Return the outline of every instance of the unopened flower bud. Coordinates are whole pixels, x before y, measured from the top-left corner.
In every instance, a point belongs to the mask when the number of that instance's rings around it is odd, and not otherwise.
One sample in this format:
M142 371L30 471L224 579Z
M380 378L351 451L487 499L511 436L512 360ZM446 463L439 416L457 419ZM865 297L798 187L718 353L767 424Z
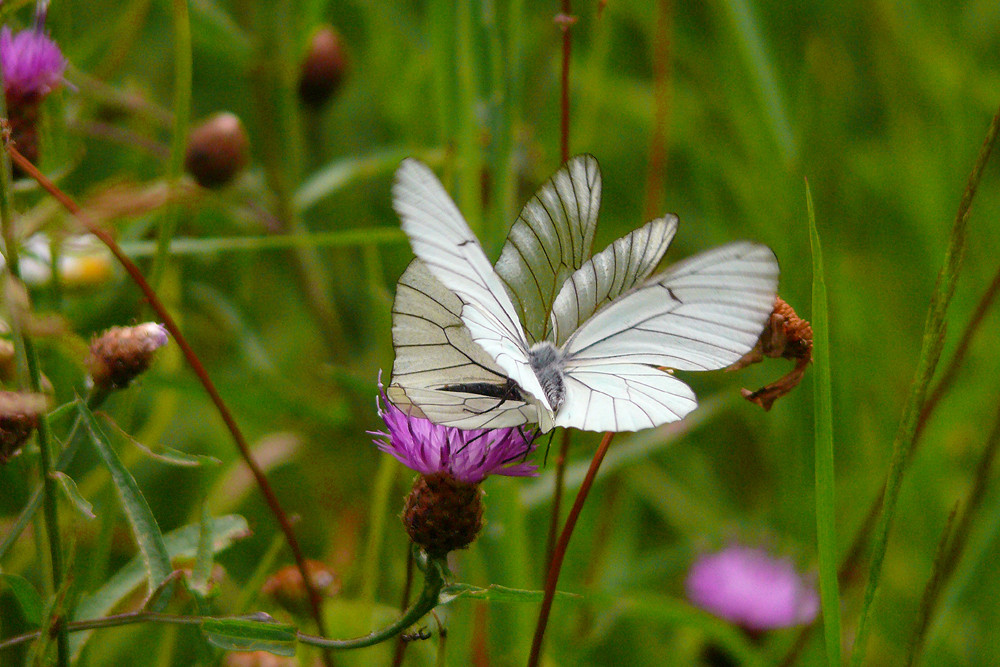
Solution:
M206 188L217 188L230 182L234 176L244 168L248 161L249 151L249 139L242 123L236 115L228 112L220 112L210 117L190 133L185 159L186 169L194 178L198 184Z
M316 31L311 38L309 48L301 67L299 86L299 96L303 103L314 108L320 108L338 91L345 76L348 63L346 53L339 35L331 26L323 26Z
M275 572L263 585L262 592L272 597L281 606L288 611L302 615L309 613L310 607L308 594L298 567L294 565L289 565ZM305 562L306 570L316 589L322 594L328 596L336 595L340 588L340 578L326 564L320 561L310 559Z
M423 548L431 558L439 558L454 550L465 548L475 540L483 525L482 490L478 484L459 481L446 472L419 476L406 500L402 517L404 526L412 542Z
M10 341L4 338L0 338L0 382L9 382L14 379L16 372L16 350L14 344Z
M155 351L168 343L169 336L165 328L158 323L146 323L131 327L113 327L92 341L86 364L96 387L108 390L127 388L133 379L146 370L151 364Z
M19 453L23 445L37 427L40 418L47 408L47 398L42 394L0 391L0 464L4 464Z

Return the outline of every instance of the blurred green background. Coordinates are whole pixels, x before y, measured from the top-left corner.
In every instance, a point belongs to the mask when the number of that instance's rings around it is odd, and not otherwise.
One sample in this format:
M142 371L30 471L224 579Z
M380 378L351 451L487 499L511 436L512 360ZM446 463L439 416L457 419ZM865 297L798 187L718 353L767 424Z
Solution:
M72 64L68 86L45 103L42 167L83 204L110 199L130 211L102 218L149 274L156 227L172 219L178 237L222 241L172 255L159 287L265 465L309 556L328 563L343 585L325 607L334 637L362 635L395 615L405 578L407 541L396 516L414 475L372 447L377 374L391 369L390 309L395 281L412 256L390 204L390 176L401 158L413 154L433 164L494 259L522 203L558 167L561 46L557 3L191 1L139 0L53 2L47 25ZM804 179L813 193L829 291L836 467L838 553L846 554L885 478L891 446L918 357L926 311L964 185L1000 97L1000 6L995 2L641 2L573 2L570 149L596 155L605 179L596 250L663 211L679 214L681 225L668 262L740 237L767 243L782 263L780 294L804 317L810 318L811 266ZM765 546L815 570L812 375L767 413L739 398L739 387L758 388L790 370L790 362L772 360L736 374L687 375L703 406L681 425L616 438L571 544L559 588L583 597L556 602L547 640L548 664L694 664L708 641L735 641L767 665L786 657L797 632L784 629L748 646L683 602L683 577L696 554L737 540ZM139 441L217 457L222 465L193 470L166 466L124 442L121 451L165 533L198 520L203 494L213 515L242 514L254 532L221 554L215 613L231 613L279 532L200 386L173 349L134 387L111 398L104 410ZM869 664L901 664L916 625L919 605L949 513L967 494L998 404L997 315L990 311L956 381L927 428L904 482L875 613ZM993 483L928 634L923 665L993 664L1000 655L998 542L1000 495ZM486 481L487 528L470 550L452 556L457 580L530 589L542 588L555 448L540 479ZM233 185L150 206L135 201L170 182L169 153L187 88L178 84L178 24L190 26L192 124L221 109L238 114L249 132L252 162ZM36 290L35 308L65 317L64 334L41 341L44 368L62 401L81 391L83 345L94 332L151 317L138 291L120 271L97 287ZM137 553L106 473L87 450L70 471L99 518L88 522L62 504L74 588L96 589ZM448 629L446 664L524 665L538 605L460 601L437 612ZM975 201L962 273L951 309L943 359L948 360L1000 258L998 168L990 164ZM199 659L193 630L135 625L94 635L80 664L186 665ZM339 94L318 112L297 106L296 77L311 34L323 22L337 27L349 57ZM0 534L11 524L37 481L37 456L28 452L0 470ZM44 588L43 535L29 529L1 565ZM76 229L36 188L23 187L14 203L55 229ZM597 434L573 434L567 493L572 497L598 441ZM317 236L298 250L241 247L232 239L278 237L284 232ZM864 569L842 592L845 646L854 637ZM390 664L392 644L337 655L337 665ZM0 594L4 638L24 630L10 594ZM435 664L437 638L409 646L407 664ZM309 618L293 618L263 596L244 611L262 609L311 631ZM814 632L796 664L823 661L822 632ZM25 27L31 6L4 2L4 22ZM283 549L267 572L291 561ZM23 653L9 651L0 660L15 665Z

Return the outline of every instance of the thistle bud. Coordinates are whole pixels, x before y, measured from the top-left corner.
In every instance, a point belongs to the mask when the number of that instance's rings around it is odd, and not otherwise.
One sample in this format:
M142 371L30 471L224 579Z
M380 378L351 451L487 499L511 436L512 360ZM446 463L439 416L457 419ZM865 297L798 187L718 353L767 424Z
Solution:
M19 453L23 445L37 427L40 418L47 408L47 398L42 394L0 391L0 464L4 464Z
M289 565L275 572L263 585L262 592L270 596L281 606L290 612L302 615L308 614L310 609L308 592L304 584L303 579L297 566ZM340 589L340 578L326 564L320 561L310 559L305 562L306 570L313 584L320 593L327 596L336 595Z
M323 26L316 31L311 38L309 48L300 70L299 95L302 102L309 107L318 108L324 105L340 88L348 66L346 53L339 35L331 26Z
M237 116L228 112L221 112L210 117L190 133L185 159L185 167L200 186L207 188L216 188L226 184L247 165L249 154L249 140L243 124Z
M96 387L106 390L122 389L128 386L136 376L147 370L151 363L156 350L168 343L169 336L165 328L158 323L146 323L131 327L113 327L92 341L86 364Z
M439 558L454 550L465 548L475 540L483 525L483 515L482 490L478 484L459 481L446 473L419 476L405 502L402 520L411 541L424 549L431 558Z

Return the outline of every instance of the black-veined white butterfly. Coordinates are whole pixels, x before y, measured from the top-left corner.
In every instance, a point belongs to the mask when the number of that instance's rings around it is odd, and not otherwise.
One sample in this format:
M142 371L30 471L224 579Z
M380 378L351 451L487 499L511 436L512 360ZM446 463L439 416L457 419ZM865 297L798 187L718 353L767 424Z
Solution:
M712 370L730 366L754 346L771 311L777 288L778 264L770 248L750 242L735 242L691 257L650 278L676 232L678 220L673 214L653 220L590 257L601 192L601 178L596 158L583 154L568 161L527 203L512 228L496 266L492 266L470 228L433 172L418 160L406 159L396 172L392 201L417 257L399 280L393 310L393 338L396 354L388 398L409 414L460 428L499 428L536 422L542 432L558 426L594 431L634 431L681 419L698 405L691 389L670 372Z

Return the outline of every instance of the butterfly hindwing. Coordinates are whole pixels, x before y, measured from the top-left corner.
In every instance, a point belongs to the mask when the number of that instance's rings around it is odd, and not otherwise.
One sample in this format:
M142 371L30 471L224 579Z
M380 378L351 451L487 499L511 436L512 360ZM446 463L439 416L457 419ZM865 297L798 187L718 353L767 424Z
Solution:
M496 271L507 286L515 308L523 324L530 343L546 339L550 323L549 312L559 290L568 277L589 258L596 226L602 187L600 172L596 159L590 155L579 155L572 158L544 184L526 204L511 229L506 243L496 264Z
M713 370L729 366L754 347L772 308L779 268L772 252L765 246L742 241L708 251L677 264L596 313L571 335L564 348L566 405L557 415L555 424L589 430L635 430L678 420L696 407L695 397L686 384L662 369Z
M556 345L562 345L579 326L601 308L607 305L646 279L661 260L676 232L678 221L676 216L671 215L651 221L642 227L618 239L605 249L588 260L565 281L552 305L551 322L552 338Z

